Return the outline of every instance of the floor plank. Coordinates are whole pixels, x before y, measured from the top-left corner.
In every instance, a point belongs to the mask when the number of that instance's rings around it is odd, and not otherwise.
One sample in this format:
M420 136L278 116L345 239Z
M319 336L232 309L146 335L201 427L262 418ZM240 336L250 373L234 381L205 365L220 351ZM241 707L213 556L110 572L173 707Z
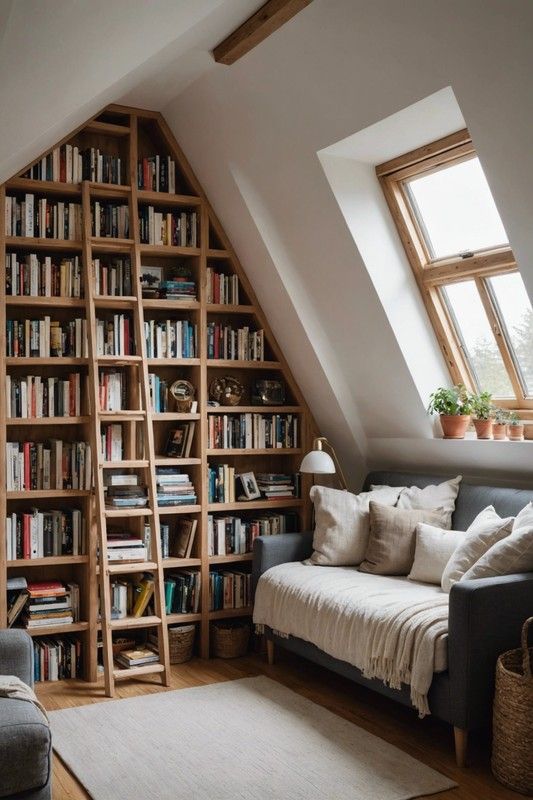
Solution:
M489 743L484 735L471 736L469 766L462 770L455 766L453 747L453 732L450 727L431 717L418 721L415 712L291 654L276 653L276 664L268 666L264 657L254 654L238 659L224 661L219 659L205 661L195 659L185 664L172 666L171 689L178 689L264 674L398 747L419 760L457 781L459 788L438 794L439 800L517 800L518 795L499 785L491 775L489 763ZM40 684L37 688L38 696L49 711L89 703L108 701L103 695L102 684L89 686L82 681L65 681L56 683ZM61 762L55 756L53 775L53 800L82 800L88 797L83 788ZM118 685L117 696L121 698L168 690L162 688L156 677L140 681L125 682Z

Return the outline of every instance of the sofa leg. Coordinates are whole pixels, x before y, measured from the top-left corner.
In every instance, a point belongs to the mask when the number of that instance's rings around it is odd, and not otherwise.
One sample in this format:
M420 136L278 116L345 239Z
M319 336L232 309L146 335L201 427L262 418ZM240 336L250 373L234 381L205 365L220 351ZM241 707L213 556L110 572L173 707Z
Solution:
M266 643L267 649L267 661L269 665L273 665L274 663L274 641L268 638Z
M454 726L455 753L457 766L461 768L465 767L466 763L468 736L468 731Z

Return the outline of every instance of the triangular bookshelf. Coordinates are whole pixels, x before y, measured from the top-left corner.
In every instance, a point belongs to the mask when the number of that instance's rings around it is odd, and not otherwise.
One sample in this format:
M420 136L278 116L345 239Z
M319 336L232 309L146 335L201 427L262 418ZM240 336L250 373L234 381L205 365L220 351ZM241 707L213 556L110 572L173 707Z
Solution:
M258 531L306 529L310 523L307 479L293 478L297 493L266 486L256 499L253 483L232 482L232 472L294 476L317 428L233 248L164 118L156 112L114 105L106 108L0 188L0 250L6 278L0 289L3 370L9 380L0 382L0 443L7 457L0 459L1 509L8 524L0 536L0 586L7 578L26 577L28 583L56 581L79 585L79 616L71 622L30 630L37 643L45 637L80 643L82 678L95 682L101 633L116 644L118 635L137 645L151 625L166 633L166 625L194 624L197 654L209 657L211 624L217 620L246 618L251 612L247 590L251 565L251 541ZM146 520L143 509L110 509L109 475L138 475L140 484L152 488L147 507L171 544L153 534L143 561L105 564L106 579L99 578L98 529L103 516L108 529L143 540ZM126 586L142 574L160 576L162 591L175 592L166 614L152 599L143 617L131 616L136 591ZM189 476L195 498L186 505L162 505L154 500L172 467ZM120 609L129 592L129 608L124 620L99 621L99 589L107 578L110 582L109 614L114 601ZM185 397L177 404L169 390L176 380L193 385L195 406L188 411ZM87 453L79 451L85 441L91 445L92 462L107 486L98 503L98 484L87 478ZM0 628L7 625L6 592L0 592ZM224 479L230 496L218 503L211 494L214 480L220 497ZM186 555L187 521L197 522L194 537ZM57 475L59 454L74 467ZM146 387L152 399L148 408L142 398ZM225 388L235 405L223 405ZM115 679L129 674L114 665ZM76 511L75 543L71 533ZM82 340L88 327L87 350ZM197 575L201 589L195 599ZM86 530L82 542L80 518ZM168 451L171 435L177 442Z

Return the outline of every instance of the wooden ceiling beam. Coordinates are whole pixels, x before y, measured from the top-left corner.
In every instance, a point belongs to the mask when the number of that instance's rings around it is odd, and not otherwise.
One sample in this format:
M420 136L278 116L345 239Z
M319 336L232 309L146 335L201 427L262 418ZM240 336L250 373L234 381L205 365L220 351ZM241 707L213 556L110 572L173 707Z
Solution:
M278 29L309 4L312 0L269 0L263 6L225 39L214 48L213 53L216 62L227 65L231 65L259 44Z

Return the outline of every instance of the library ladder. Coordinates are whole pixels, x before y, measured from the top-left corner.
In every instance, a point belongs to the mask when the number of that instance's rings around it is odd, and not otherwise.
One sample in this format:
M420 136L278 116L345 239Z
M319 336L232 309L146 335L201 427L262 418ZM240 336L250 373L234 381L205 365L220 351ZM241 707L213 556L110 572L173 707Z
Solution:
M165 610L164 575L162 563L157 500L154 443L150 410L150 397L144 335L144 320L140 284L140 259L135 232L138 222L132 192L129 193L130 221L134 236L128 248L132 273L132 293L130 308L134 339L137 350L137 356L112 359L99 357L97 353L96 328L96 311L97 305L92 264L91 191L89 181L82 184L84 264L91 414L91 442L94 466L96 522L98 538L99 560L100 610L106 696L114 696L116 681L155 673L159 673L163 685L168 686L170 677L168 636ZM151 573L154 583L153 603L155 615L118 619L111 619L111 577L143 572ZM149 520L151 532L151 553L147 562L131 564L109 564L107 544L107 524L114 519L122 523L127 520L142 527L142 523ZM106 507L104 492L104 473L110 467L121 469L137 469L143 473L149 502L146 508L117 510ZM131 392L139 408L113 413L100 410L99 385L99 368L103 366L130 367L131 374L135 376L140 390ZM114 664L112 632L130 633L157 629L159 658L157 663L122 669ZM120 462L106 462L101 451L101 428L104 423L121 423L130 434L124 438L125 447L124 460ZM142 435L140 444L138 434L140 428ZM143 452L136 452L141 445Z

